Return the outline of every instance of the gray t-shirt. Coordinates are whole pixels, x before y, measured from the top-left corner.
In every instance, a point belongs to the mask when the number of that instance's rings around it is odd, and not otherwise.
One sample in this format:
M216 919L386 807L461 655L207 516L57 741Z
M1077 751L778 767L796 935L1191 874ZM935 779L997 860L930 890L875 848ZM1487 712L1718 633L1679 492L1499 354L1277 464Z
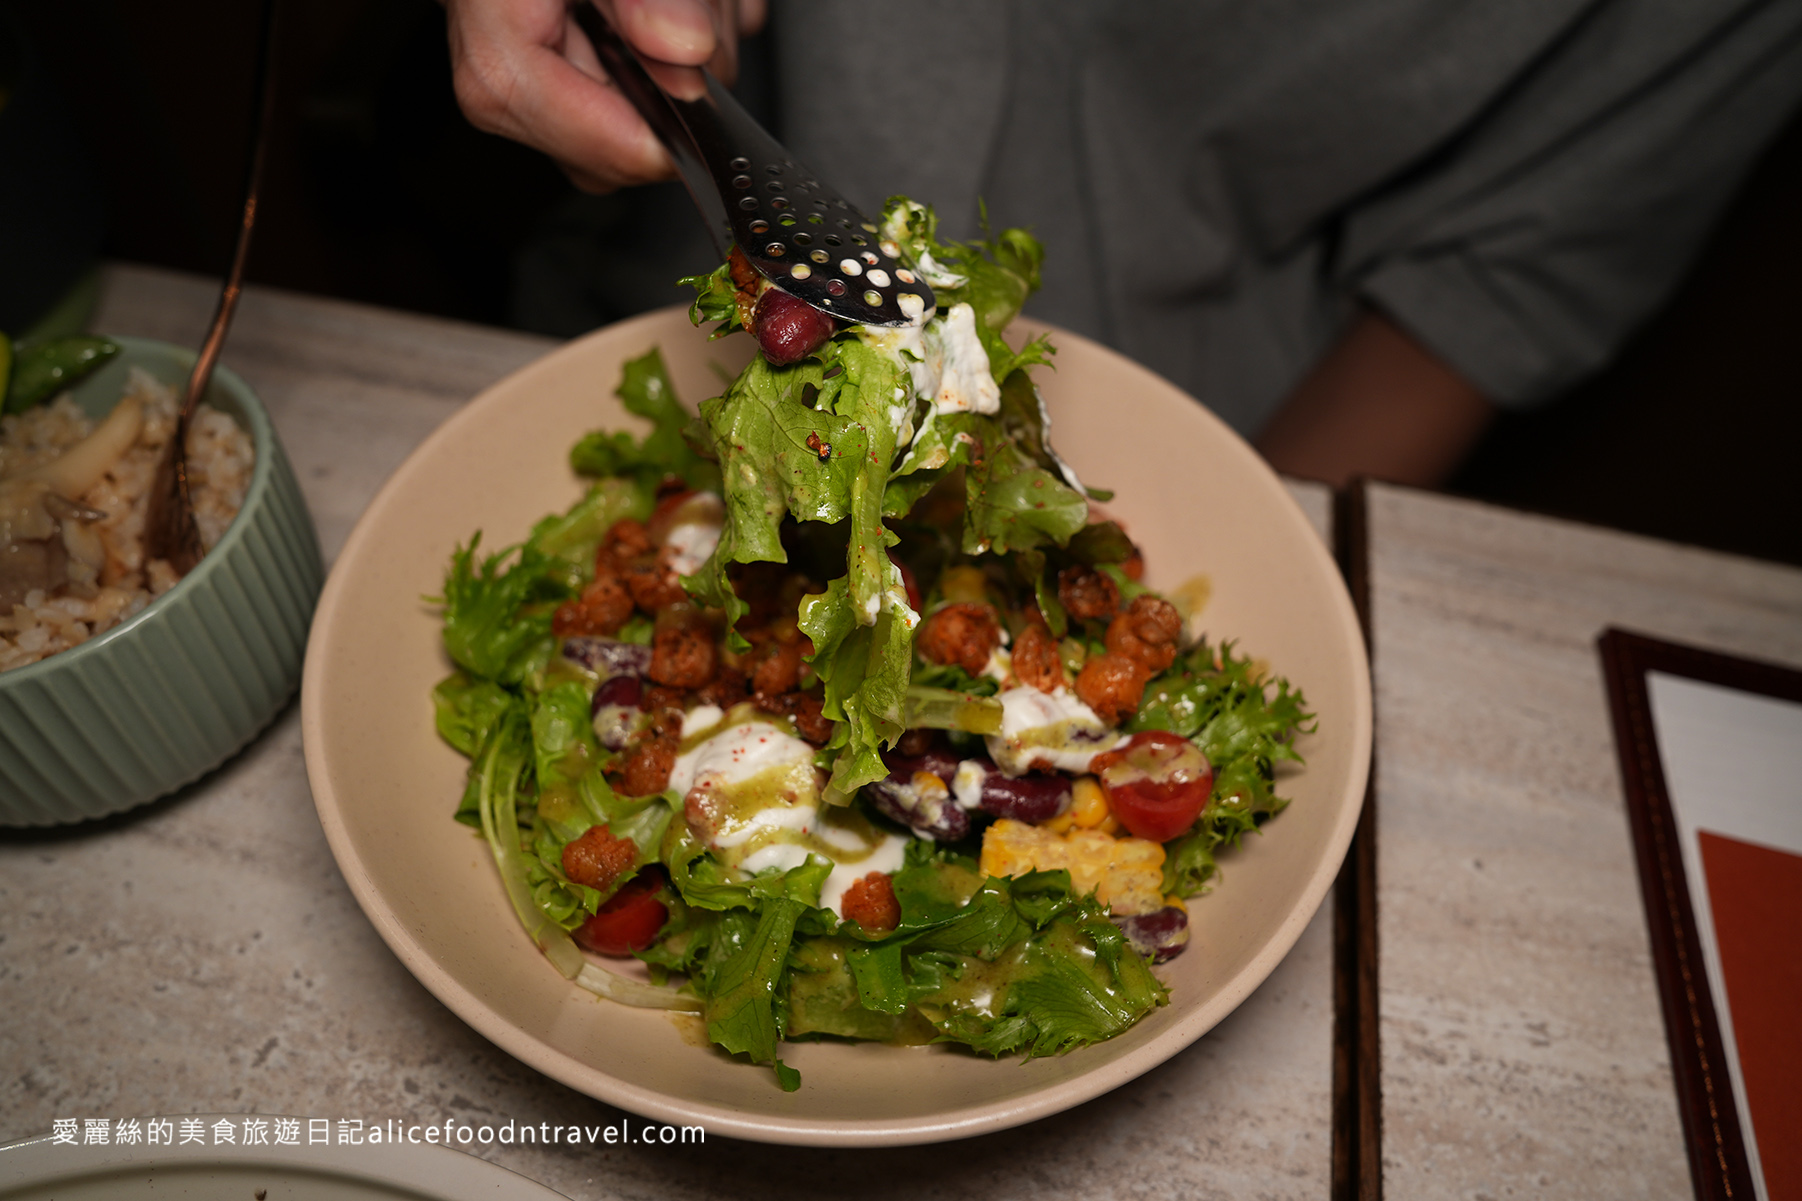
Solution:
M949 236L975 236L981 200L994 226L1029 225L1049 248L1044 287L1027 311L1106 342L1185 387L1245 434L1255 432L1365 302L1380 307L1500 405L1547 400L1599 365L1675 284L1746 170L1802 94L1802 0L1052 0L912 0L907 5L785 0L777 8L777 79L785 138L801 159L872 213L896 191L934 204Z

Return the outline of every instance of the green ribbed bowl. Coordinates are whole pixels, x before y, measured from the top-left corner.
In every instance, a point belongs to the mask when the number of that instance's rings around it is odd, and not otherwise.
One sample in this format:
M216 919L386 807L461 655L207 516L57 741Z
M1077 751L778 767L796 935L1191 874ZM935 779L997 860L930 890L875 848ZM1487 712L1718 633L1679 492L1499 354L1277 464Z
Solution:
M148 802L194 781L248 743L276 715L298 687L309 623L324 575L317 537L285 453L261 404L241 378L222 366L214 374L205 400L249 430L257 456L244 506L222 540L184 580L133 618L75 648L0 675L0 826L43 826L105 816ZM119 338L123 353L75 390L77 400L92 417L106 414L121 396L128 369L137 365L181 391L194 361L193 350L145 339Z

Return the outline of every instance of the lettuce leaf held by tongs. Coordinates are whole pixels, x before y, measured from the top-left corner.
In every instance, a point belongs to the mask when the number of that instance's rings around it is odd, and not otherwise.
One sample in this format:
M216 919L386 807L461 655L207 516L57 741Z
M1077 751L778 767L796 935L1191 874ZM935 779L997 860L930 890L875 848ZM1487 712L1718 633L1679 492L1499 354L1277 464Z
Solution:
M784 367L756 358L722 395L703 403L701 413L719 469L729 521L714 555L687 584L693 594L737 621L747 608L731 587L732 564L788 561L781 536L784 520L843 526L845 571L802 606L801 625L814 644L813 669L824 684L824 713L838 724L828 800L843 805L860 786L886 775L880 754L900 737L918 619L888 550L897 540L884 521L903 518L932 487L962 471L965 497L963 551L973 555L1065 544L1087 522L1087 500L1045 442L1042 409L1025 371L1047 360L1050 345L1040 338L1016 350L1001 335L1039 283L1042 247L1024 230L1008 230L973 244L940 241L931 209L898 196L886 208L882 230L935 288L939 306L916 331L845 329L809 358ZM935 323L966 307L993 386L992 412L947 407L920 390L953 354ZM694 318L728 320L729 274L725 267L690 281L698 289Z

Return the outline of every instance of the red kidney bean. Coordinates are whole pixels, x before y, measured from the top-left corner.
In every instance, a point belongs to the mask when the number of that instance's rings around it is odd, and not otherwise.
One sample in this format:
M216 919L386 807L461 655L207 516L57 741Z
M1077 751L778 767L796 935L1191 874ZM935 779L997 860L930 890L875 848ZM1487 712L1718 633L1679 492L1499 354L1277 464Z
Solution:
M563 639L562 656L605 678L629 677L643 676L648 670L652 648L607 638L584 636L574 636Z
M967 835L971 827L971 818L950 793L949 786L957 766L957 759L945 752L931 752L919 757L884 757L892 772L888 777L864 786L863 793L877 811L923 836L938 841L955 841ZM931 788L924 795L914 782L920 773L935 777L945 786L943 793Z
M1134 949L1154 962L1161 963L1173 958L1187 946L1190 936L1186 912L1173 906L1168 906L1149 914L1112 917L1113 921L1123 932Z
M915 772L925 771L935 774L949 789L961 760L946 747L932 747L919 756L901 756L891 751L883 753L883 762L890 768L892 778L910 779Z
M647 722L639 707L644 691L643 681L638 676L622 675L607 680L596 691L591 701L592 724L597 740L609 750L622 750L630 744L634 736Z
M953 842L965 837L970 831L970 815L950 797L929 801L923 799L911 785L895 781L893 777L864 786L864 792L878 812L926 838L936 841Z
M766 289L757 301L753 314L756 339L767 360L777 366L788 365L807 357L826 343L838 329L832 318L779 288L772 287Z
M602 708L610 707L638 709L643 695L643 684L641 679L634 675L619 675L609 679L597 689L591 700L591 715L599 713Z
M1060 774L1033 774L1011 777L991 769L983 780L980 805L983 811L997 817L1008 818L1030 824L1040 824L1061 815L1071 806L1072 785L1070 777Z

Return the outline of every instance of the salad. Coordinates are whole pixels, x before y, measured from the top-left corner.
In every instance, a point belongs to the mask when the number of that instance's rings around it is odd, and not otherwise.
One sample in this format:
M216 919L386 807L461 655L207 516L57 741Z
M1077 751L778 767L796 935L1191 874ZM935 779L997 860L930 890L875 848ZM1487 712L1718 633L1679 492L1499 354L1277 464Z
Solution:
M793 299L738 257L695 279L694 321L756 336L761 352L695 419L679 404L656 349L627 364L617 393L650 433L590 433L571 450L571 466L593 483L571 510L542 519L522 544L487 554L478 534L452 557L441 598L444 643L456 670L434 689L437 730L471 761L457 818L483 831L519 919L550 960L575 983L624 1004L696 1012L719 1048L772 1067L785 1090L800 1082L779 1056L784 1040L825 1038L957 1043L992 1056L1057 1054L1122 1033L1168 998L1151 966L1182 952L1188 939L1186 902L1208 889L1219 853L1283 808L1275 772L1313 721L1300 693L1228 644L1190 638L1184 612L1145 586L1141 552L1050 445L1048 416L1030 374L1054 353L1045 337L1014 347L1001 336L1039 280L1042 248L1022 229L967 244L939 240L930 208L896 197L868 238L936 291L936 309L905 293L906 326L842 326ZM646 965L633 978L605 965L627 955Z

